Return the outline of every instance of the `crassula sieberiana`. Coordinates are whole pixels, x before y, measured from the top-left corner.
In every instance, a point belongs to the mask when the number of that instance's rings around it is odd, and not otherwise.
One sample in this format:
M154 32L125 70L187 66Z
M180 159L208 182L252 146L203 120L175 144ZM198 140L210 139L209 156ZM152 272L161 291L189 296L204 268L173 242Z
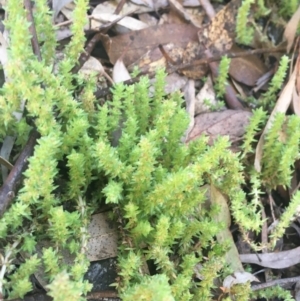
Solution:
M299 118L295 116L287 117L279 114L275 117L273 126L266 138L261 174L255 172L248 156L253 150L256 135L264 125L267 115L261 108L255 111L248 126L241 153L231 153L228 137L220 137L210 146L205 136L188 144L182 143L182 136L189 122L180 93L168 95L164 92L165 72L158 69L153 91L149 92L150 82L146 76L130 87L123 84L115 85L112 91L112 99L100 105L93 95L96 84L95 77L86 78L72 72L83 49L85 39L83 29L86 19L87 0L77 0L72 28L73 36L65 50L62 61L55 62L55 33L46 0L36 0L34 15L37 36L41 44L41 60L32 51L26 11L17 0L8 0L6 9L8 13L5 24L9 34L8 62L5 68L6 82L0 92L0 135L2 142L7 136L16 137L15 152L20 151L33 129L40 135L24 176L24 180L10 207L0 219L0 235L2 251L0 281L2 293L11 298L22 297L32 289L29 276L42 266L49 282L48 294L56 300L84 300L84 296L92 287L83 278L89 264L85 255L88 237L87 228L91 213L99 209L105 202L113 207L113 215L120 228L120 244L118 260L119 281L114 284L123 300L210 300L215 278L227 276L225 257L227 246L216 241L216 236L224 226L213 219L219 208L209 204L208 187L212 185L228 196L232 216L244 235L250 230L259 231L262 224L260 196L263 187L271 189L279 185L289 185L291 174L291 166L298 157L300 125ZM274 232L272 243L283 234L298 205L300 196L296 194ZM15 269L11 261L20 250L29 254L28 259ZM36 243L41 240L48 240L53 246L44 249L41 256L36 255ZM68 266L62 262L62 250L75 255L74 263ZM250 179L252 193L248 195L243 191L245 173ZM21 120L16 120L14 112L19 111L23 103L25 107ZM286 125L286 140L279 139L282 124ZM200 267L200 279L195 278L195 265ZM244 291L239 300L248 300L248 290ZM84 88L78 96L76 82ZM286 70L280 70L280 86ZM281 65L287 66L284 58ZM53 63L57 64L54 72Z

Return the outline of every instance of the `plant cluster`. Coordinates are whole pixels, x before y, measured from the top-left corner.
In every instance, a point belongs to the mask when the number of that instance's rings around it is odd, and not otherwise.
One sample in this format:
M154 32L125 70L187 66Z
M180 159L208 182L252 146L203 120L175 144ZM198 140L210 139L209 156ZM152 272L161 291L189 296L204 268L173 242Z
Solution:
M111 116L107 114L107 104L100 108L101 122L99 138L94 147L99 170L108 177L102 192L106 201L117 205L117 213L124 218L124 244L120 247L119 266L122 281L116 284L124 300L131 300L135 294L153 296L144 300L155 300L153 293L166 293L165 289L152 291L150 283L160 281L169 283L170 298L176 300L208 300L213 281L221 270L225 248L219 245L213 238L223 226L212 221L212 214L218 209L205 206L207 200L205 184L213 184L219 187L227 187L229 193L233 194L242 181L241 167L237 157L228 150L229 143L227 138L220 138L211 148L207 143L207 137L203 137L187 145L180 143L184 128L188 125L187 115L181 107L181 98L178 93L167 97L164 93L164 74L160 71L156 75L155 91L152 97L148 97L149 79L143 78L136 86L126 87L120 84L115 87L113 100L110 107ZM198 284L192 281L195 265L201 261L203 265L201 272L205 280ZM163 276L150 276L143 268L148 261L154 263L156 271ZM120 126L122 121L122 134L115 147L111 147L111 138ZM197 248L195 241L201 242ZM109 128L115 119L114 126Z
M49 282L49 295L56 300L82 300L91 287L83 278L89 264L85 254L88 238L87 228L91 213L105 202L113 207L114 216L119 223L121 240L118 259L119 281L115 284L123 300L209 300L212 295L215 277L226 276L225 265L226 244L220 244L215 238L224 225L213 218L220 208L210 204L207 192L210 185L216 187L229 198L232 216L246 239L248 231L259 231L262 225L260 196L263 190L290 184L292 167L298 157L300 138L300 119L296 116L277 115L267 136L262 161L262 171L259 175L250 167L255 138L265 123L268 114L261 109L254 110L240 153L231 153L229 138L221 137L208 146L208 138L203 136L188 145L182 142L183 133L189 122L179 93L168 95L164 93L165 75L163 70L158 70L152 92L149 79L145 77L133 86L115 85L112 91L112 99L100 106L94 97L95 77L86 78L71 72L83 50L85 14L88 0L77 0L72 28L73 37L65 50L63 60L55 62L55 34L46 0L35 0L35 19L38 38L41 42L41 61L32 53L26 13L17 0L9 0L7 6L8 15L6 26L10 33L9 61L5 67L6 81L0 92L0 137L2 141L7 136L17 137L16 149L23 146L32 130L38 131L40 136L24 176L23 186L15 198L12 205L0 219L0 241L1 249L0 291L9 298L22 297L32 289L29 276L42 266ZM281 237L299 205L299 194L297 192L274 231L271 244ZM272 82L271 91L264 96L271 100L282 84L286 69L284 58L278 76ZM29 254L24 263L17 267L11 263L18 251ZM52 246L43 249L41 256L36 255L36 243L45 240L49 241ZM62 251L75 255L74 263L70 266L63 262ZM249 194L244 193L245 175L250 179L253 191ZM237 289L241 300L247 300L249 290ZM226 73L220 70L220 93L226 80ZM14 117L24 103L26 108L20 121ZM196 264L200 269L200 280L194 277ZM78 82L83 88L78 95ZM229 63L224 59L224 71ZM53 73L53 63L57 65Z
M216 81L214 86L216 91L216 95L219 99L220 98L224 96L226 91L226 87L228 84L227 80L228 80L229 69L230 65L231 59L225 56L223 56L220 62L219 67L219 72L217 78L216 76Z
M57 289L55 285L62 279L70 284L61 287L61 291L74 287L73 293L80 297L92 288L83 278L89 264L85 254L88 239L87 232L91 210L86 201L85 190L91 181L90 167L94 159L86 154L92 142L89 132L89 112L86 104L92 94L91 85L87 84L87 88L81 95L86 101L81 103L73 96L76 86L73 85L74 80L82 81L79 75L73 75L70 71L77 63L78 57L83 49L85 38L83 28L86 21L85 17L88 1L78 0L74 11L73 38L65 50L64 58L59 62L55 62L56 39L51 15L46 0L35 1L34 19L39 41L43 41L41 48L41 61L33 54L26 12L19 1L7 1L6 9L8 14L5 24L10 34L9 59L5 69L6 81L0 92L1 139L8 135L18 137L17 144L23 146L32 130L38 131L41 136L29 161L22 189L18 193L12 205L0 220L0 234L3 253L1 257L1 293L11 298L22 297L32 289L29 277L40 265L45 270L47 279L52 283L49 287L51 296ZM26 252L29 258L16 270L11 262L19 251ZM62 189L59 184L62 172L58 163L66 161L68 166L66 189ZM52 247L44 248L40 259L35 254L37 241L51 241ZM75 255L73 266L65 265L61 254L63 250ZM18 112L24 103L26 109L19 123L15 118L15 112ZM53 63L57 63L57 73L53 72ZM74 297L67 300L80 300Z
M268 39L265 33L266 29L262 30L258 24L262 24L264 17L269 15L272 22L276 25L282 25L284 19L289 20L296 11L299 5L299 0L284 1L286 0L277 1L269 0L270 1L260 0L242 0L238 12L236 22L236 41L241 44L246 45L252 46L255 39L259 36L263 40L268 40ZM259 22L256 22L255 19L260 20ZM253 11L250 8L255 7Z

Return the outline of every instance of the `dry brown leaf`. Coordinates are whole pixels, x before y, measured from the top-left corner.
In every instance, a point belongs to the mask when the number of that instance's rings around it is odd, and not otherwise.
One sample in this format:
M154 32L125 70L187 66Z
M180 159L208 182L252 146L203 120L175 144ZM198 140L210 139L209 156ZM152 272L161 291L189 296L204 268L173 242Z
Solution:
M106 37L103 41L104 46L112 64L122 55L124 63L130 70L132 65L137 65L143 71L153 71L158 67L166 67L166 60L157 46L162 45L173 62L177 63L192 64L194 60L203 58L205 49L209 48L212 53L228 50L231 48L235 34L235 22L237 10L242 0L232 0L227 6L222 9L208 25L202 28L197 32L196 26L181 24L167 24L156 26L111 38ZM194 79L199 79L208 71L207 66L193 66L185 70L181 70L183 74Z
M225 256L226 262L231 267L234 272L243 272L244 270L241 262L239 258L239 254L236 247L231 233L229 229L231 222L230 212L228 206L228 200L214 185L210 185L210 201L212 205L220 207L219 213L213 216L214 221L224 223L225 225L223 229L216 235L217 241L221 244L225 243L229 243L229 250L227 251Z
M266 125L257 145L255 155L255 159L254 166L256 170L256 171L260 172L261 170L261 160L263 155L263 151L264 141L266 134L270 128L272 124L274 117L278 112L285 113L290 105L295 85L296 75L296 70L295 68L288 82L281 93L273 110Z
M265 267L276 269L282 269L287 268L300 263L300 247L291 250L279 252L259 254L240 254L240 260L244 263L250 263L259 265Z
M153 49L148 52L138 61L137 65L142 72L146 72L147 70L150 72L154 72L159 68L166 67L168 64L165 57L159 48L155 48ZM168 44L163 46L164 51L165 51L171 60L175 62L181 62L183 57L184 52L184 48L182 47L178 47L174 44ZM131 64L133 65L131 65L127 67L131 70L136 64Z
M256 81L264 74L267 72L267 68L257 56L253 55L231 59L229 74L237 81L244 84L252 87L256 85ZM231 49L232 52L246 51L234 45Z
M295 37L298 25L300 18L300 6L299 6L296 12L295 12L290 20L286 26L286 28L284 32L284 36L287 41L287 52L289 52L294 42Z
M195 126L191 131L187 140L188 141L194 140L201 135L204 134L208 135L210 137L209 142L212 143L218 136L229 135L231 141L235 140L242 137L245 131L245 126L247 125L252 114L251 112L240 110L227 110L220 112L215 112L200 114L195 117Z
M164 25L153 26L142 30L132 32L132 33L121 35L111 38L107 37L103 39L105 49L109 57L111 63L114 64L123 54L123 63L127 66L135 63L149 51L154 55L149 54L148 59L148 63L159 60L163 57L162 53L157 49L158 45L164 45L172 43L177 47L184 48L191 41L198 41L197 32L198 29L195 26L191 25L164 24ZM153 52L155 48L158 52ZM163 66L165 66L165 62L164 60Z

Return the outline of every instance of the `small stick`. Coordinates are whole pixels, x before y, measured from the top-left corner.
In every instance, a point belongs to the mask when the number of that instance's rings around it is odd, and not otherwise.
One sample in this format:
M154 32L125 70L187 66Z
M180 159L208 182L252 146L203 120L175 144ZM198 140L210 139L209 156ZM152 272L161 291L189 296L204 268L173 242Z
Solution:
M32 10L31 0L24 0L24 6L26 10L27 14L27 20L28 20L30 24L29 29L31 36L32 34L31 42L34 54L37 56L39 61L41 61L41 54L37 36L36 28L35 28Z
M113 21L107 24L106 24L100 28L100 32L96 33L93 37L87 44L84 51L81 53L79 58L78 63L71 71L74 75L75 74L81 69L84 64L89 58L97 43L101 40L103 36L110 28L121 20L125 17L135 12L135 10L134 10L125 15L121 16Z
M55 27L60 27L72 24L74 22L72 21L74 20L70 19L53 25ZM90 15L92 16L87 16L88 19L94 19L94 16Z
M247 56L251 55L269 53L286 52L286 47L279 47L277 48L266 48L251 50L246 50L248 51L229 53L231 52L221 52L220 54L207 58L199 59L189 63L181 64L173 68L173 72L189 68L195 66L211 63L212 62L221 60L222 56L226 55L229 58L234 58Z
M292 285L292 284L297 282L300 281L300 276L296 276L298 277L293 277L289 278L279 279L271 281L264 283L254 285L251 287L252 291L255 291L263 289L274 286L278 285L281 286L288 285L288 284Z
M31 134L26 145L20 154L14 166L0 189L0 217L3 215L7 208L11 203L15 195L15 192L19 183L21 179L22 174L26 169L28 164L27 159L33 154L33 150L37 140L39 136L38 132L34 130Z

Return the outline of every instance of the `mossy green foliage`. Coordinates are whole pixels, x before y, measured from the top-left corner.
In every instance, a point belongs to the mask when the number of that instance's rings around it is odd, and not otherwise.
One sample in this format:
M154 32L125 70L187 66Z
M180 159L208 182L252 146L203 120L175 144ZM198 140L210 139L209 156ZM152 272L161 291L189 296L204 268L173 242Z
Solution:
M236 32L237 42L241 44L253 46L254 36L258 37L259 35L261 39L268 39L268 38L258 24L255 20L259 20L259 18L265 17L271 14L274 14L272 20L275 24L280 23L284 18L287 22L296 11L299 5L299 0L293 0L289 1L283 0L278 1L270 0L269 1L263 0L242 0L238 12L236 22ZM281 19L281 21L277 21Z
M250 12L250 6L256 1L252 0L244 0L239 8L237 17L236 24L237 41L242 44L249 45L252 41L254 33L254 31L253 27L249 27L248 24L248 16Z
M273 107L274 104L277 98L277 94L279 90L281 90L283 83L285 79L286 75L289 65L289 58L285 55L281 58L279 67L272 79L269 85L268 91L264 93L260 99L261 104L265 107Z
M298 8L299 4L299 0L289 0L291 1L280 0L279 3L275 2L276 5L277 3L280 10L280 14L285 17L289 18L295 13Z
M225 95L226 91L226 87L228 84L227 80L228 80L229 69L230 65L231 59L225 56L223 56L220 62L219 69L219 73L217 77L216 76L216 81L214 86L216 90L217 93L216 94L218 98L222 97Z
M212 184L229 197L232 216L246 239L248 230L260 231L262 225L260 195L262 191L281 185L289 186L293 163L298 158L299 142L299 118L295 116L286 117L280 114L274 119L273 126L267 135L262 162L262 171L259 175L250 167L253 163L249 157L253 153L257 134L263 127L268 115L261 108L255 111L248 127L241 153L232 153L229 148L230 144L227 137L221 137L209 146L207 137L203 136L187 145L180 141L189 122L179 93L165 95L165 72L159 69L152 91L148 77L144 77L135 86L116 85L112 90L112 99L101 106L97 104L93 94L95 77L84 78L70 72L75 65L83 46L84 37L83 28L88 1L78 0L74 15L73 31L74 35L54 73L55 34L46 0L36 0L36 25L39 38L44 42L41 47L42 61L38 60L32 53L25 12L18 1L10 0L7 7L9 13L6 25L10 32L9 62L5 69L8 80L0 91L0 136L2 140L7 135L17 136L16 153L24 144L33 126L41 134L24 176L24 182L12 205L0 220L0 241L4 251L1 258L0 288L9 298L22 297L32 289L29 277L41 265L49 282L49 294L56 300L81 300L91 287L83 278L89 264L85 254L88 237L87 229L91 213L105 202L114 207L114 214L121 230L120 244L118 261L120 281L115 284L124 300L134 300L138 295L140 300L210 300L215 278L222 274L226 247L218 243L215 238L222 226L213 220L217 209L209 205L205 188ZM300 195L296 194L273 234L271 245L283 234L298 207ZM13 266L11 261L19 251L27 252L28 256L24 263L12 273ZM35 254L37 241L47 240L52 246L44 249L39 259ZM13 113L18 111L24 99L27 111L19 123ZM62 256L62 251L74 254L75 258L73 265L65 265ZM249 176L253 194L246 195L243 190L245 173ZM273 92L267 97L272 99L282 82L285 72L271 86ZM201 281L194 281L194 268L197 263L201 265ZM152 262L155 268L155 275L150 275L145 267L147 262ZM75 82L84 86L82 93L77 96ZM222 84L226 80L223 73Z
M291 181L292 173L292 168L295 160L299 158L300 124L298 116L291 116L287 117L283 114L278 113L273 122L272 126L267 134L264 149L264 154L262 160L264 167L262 173L262 177L270 188L274 188L279 185L289 186ZM273 173L276 169L277 173Z
M262 220L256 214L260 213L262 205L260 199L261 195L267 190L268 192L275 189L279 186L290 187L292 176L294 169L294 162L299 159L299 153L300 139L299 135L300 119L297 115L286 116L281 113L277 113L274 118L271 127L266 135L263 147L263 155L261 159L262 169L259 174L253 167L253 162L246 159L254 150L252 146L255 145L256 139L254 138L266 119L266 113L261 108L254 111L246 132L243 145L244 151L241 158L245 166L245 171L249 177L252 190L249 196L251 199L248 205L248 209L252 212L256 212L253 216L252 224L258 226L251 229L257 231L261 226ZM291 202L282 215L278 224L271 235L269 246L271 249L275 246L277 240L283 236L286 229L297 214L297 207L300 203L299 196L297 192L292 198ZM248 224L245 220L239 222L244 226L240 228L244 233L245 240L247 237L245 230L249 229ZM260 249L260 247L248 241L254 249ZM236 210L232 208L233 212Z
M38 38L43 42L41 48L42 59L40 62L32 51L26 13L19 1L7 1L6 9L9 13L5 23L10 32L10 46L8 50L9 59L5 71L7 80L0 93L1 139L7 135L17 136L19 144L24 145L31 129L35 127L41 135L33 155L29 160L29 166L24 174L25 178L23 185L9 210L5 213L0 222L0 234L3 251L0 285L1 291L11 298L22 297L33 288L28 278L39 266L44 269L48 280L55 282L64 271L69 276L64 278L70 287L76 287L73 292L77 297L85 294L92 286L82 279L89 264L85 254L87 242L87 227L89 223L91 210L85 201L84 190L91 181L90 172L91 157L85 156L82 163L83 154L88 150L91 142L88 132L90 126L88 121L90 109L86 104L82 105L72 95L75 88L72 84L74 79L80 80L79 75L73 75L70 71L75 65L82 50L85 38L83 28L86 21L85 12L89 1L77 0L74 12L73 37L65 52L64 59L57 64L57 74L53 74L53 65L55 58L56 39L50 11L46 0L36 0L34 15ZM70 183L66 182L66 190L61 186L57 192L61 170L57 167L64 157L67 161ZM29 258L11 275L12 266L11 261L19 251L27 252ZM40 259L33 255L36 251L36 242L49 241L53 247L44 249ZM64 264L61 254L62 250L75 254L74 264L70 266ZM14 112L18 112L23 101L26 102L26 113L20 122L16 121ZM65 284L58 293L62 296L69 286ZM88 84L89 89L85 94L89 96L93 89ZM84 172L84 177L79 176Z
M166 276L171 286L172 295L177 300L198 300L199 295L209 297L212 283L222 265L222 257L224 253L213 238L222 226L212 222L209 209L203 205L206 199L204 185L213 182L220 186L224 185L234 190L242 180L237 157L228 150L228 139L221 138L211 147L207 145L207 138L203 137L189 145L181 144L182 131L188 126L188 119L185 110L181 108L182 99L178 93L167 97L164 92L164 72L158 71L156 78L155 91L149 98L149 81L146 77L133 87L129 87L119 84L113 90L113 100L110 106L111 114L101 113L102 109L107 113L107 107L99 108L102 126L97 126L99 137L94 146L94 154L99 173L107 175L107 183L102 190L107 203L116 204L120 215L124 217L127 243L120 248L119 265L122 281L116 285L125 297L128 289L132 290L138 283L142 283L151 276L140 274L147 259L153 261L159 273ZM203 273L210 272L200 286L192 281L193 270L195 265L208 251L210 255L204 262ZM118 131L122 123L122 136L116 141L114 136ZM201 241L201 246L194 250L194 239ZM194 289L200 290L197 296L191 293ZM110 146L113 140L115 147ZM144 300L153 300L150 297ZM141 250L141 245L146 246Z
M290 292L283 289L283 288L279 286L276 286L272 287L266 288L256 291L252 292L251 295L252 298L263 298L267 300L271 300L273 298L279 298L286 301L290 301L294 300L294 297L292 297Z

